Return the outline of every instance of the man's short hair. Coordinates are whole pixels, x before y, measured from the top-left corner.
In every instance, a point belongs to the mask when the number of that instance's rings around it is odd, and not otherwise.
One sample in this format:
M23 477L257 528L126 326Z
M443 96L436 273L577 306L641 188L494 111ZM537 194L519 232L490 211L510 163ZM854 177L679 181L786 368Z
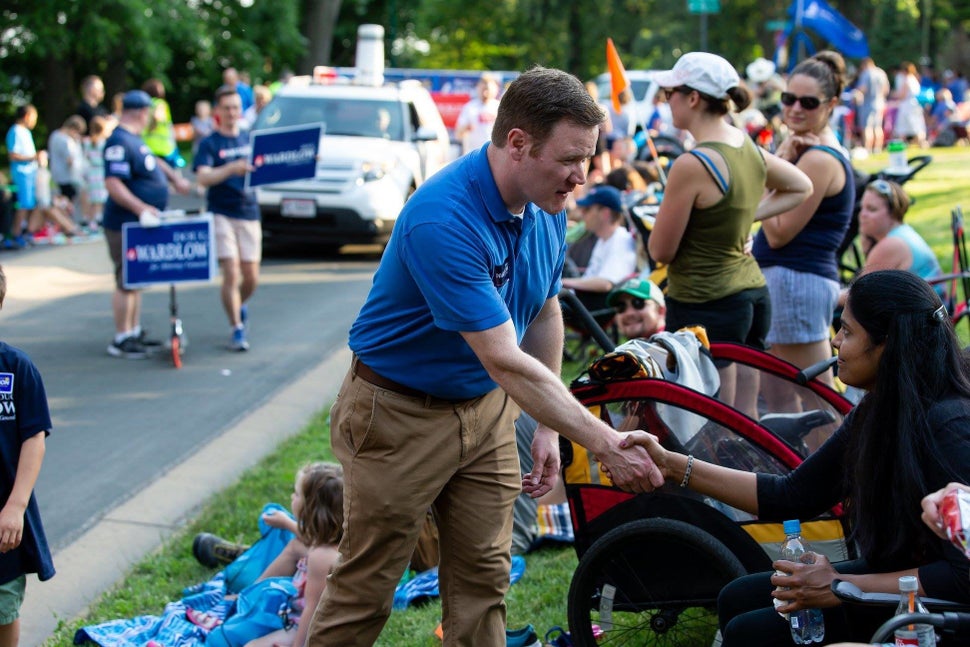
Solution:
M582 127L597 127L605 121L606 115L603 109L594 101L578 78L560 70L536 66L516 78L507 88L499 105L497 117L492 130L492 145L504 149L509 132L516 127L530 134L535 141L534 153L546 142L556 124L565 120Z
M15 121L19 121L25 118L27 114L32 112L36 112L36 107L32 104L26 104L17 107L15 111Z
M62 126L63 128L77 132L81 134L85 133L87 129L86 123L82 117L78 115L68 116Z
M213 99L213 105L218 105L222 97L233 95L239 95L238 89L234 86L226 84L219 87L215 92Z

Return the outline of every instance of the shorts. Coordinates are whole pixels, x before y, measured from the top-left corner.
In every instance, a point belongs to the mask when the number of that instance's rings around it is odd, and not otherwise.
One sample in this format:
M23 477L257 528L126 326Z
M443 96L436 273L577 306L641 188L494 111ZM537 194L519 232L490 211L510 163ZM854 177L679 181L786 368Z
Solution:
M22 575L9 582L0 585L0 625L9 625L19 618L20 610L25 595L26 579L26 575Z
M744 344L764 351L767 347L766 339L771 319L771 303L767 286L749 289L718 299L701 303L686 303L670 297L666 297L666 330L675 331L686 326L703 325L711 342L731 342Z
M214 220L214 227L217 257L220 261L227 259L238 259L243 262L249 262L258 263L261 259L261 243L262 237L261 224L259 220L248 220L229 217L215 213Z
M12 169L12 174L17 194L17 203L18 209L31 210L36 207L36 170L32 169L28 171Z
M78 193L76 185L69 183L67 184L59 184L58 187L61 194L69 200L73 201L76 197Z
M108 247L109 255L114 266L115 284L117 289L125 291L133 291L124 287L123 278L122 232L120 230L104 229L106 243Z
M771 266L762 269L768 286L772 304L770 329L766 340L771 344L806 344L828 339L835 309L838 303L840 287L838 282L815 274L795 271L785 267Z
M862 105L858 111L857 124L860 129L869 129L882 128L882 124L885 111L885 107L869 106Z

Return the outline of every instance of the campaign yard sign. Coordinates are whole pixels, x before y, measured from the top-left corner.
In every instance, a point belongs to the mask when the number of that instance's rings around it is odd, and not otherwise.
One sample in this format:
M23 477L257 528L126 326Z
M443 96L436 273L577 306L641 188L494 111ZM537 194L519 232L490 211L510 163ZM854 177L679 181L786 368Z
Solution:
M211 281L217 270L217 261L214 246L213 220L210 213L197 216L164 221L159 226L145 227L136 222L124 223L122 227L123 283L126 288L137 288L151 285Z
M319 124L253 131L251 137L251 156L249 161L252 169L246 176L246 188L251 187L314 177L316 173L316 165L323 125Z

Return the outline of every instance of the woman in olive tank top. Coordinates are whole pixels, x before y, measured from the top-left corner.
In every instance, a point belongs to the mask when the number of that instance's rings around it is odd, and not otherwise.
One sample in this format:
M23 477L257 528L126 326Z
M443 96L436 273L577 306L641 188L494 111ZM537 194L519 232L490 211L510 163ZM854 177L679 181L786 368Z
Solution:
M653 260L668 264L667 327L674 330L687 325L704 325L711 341L730 341L764 349L770 318L770 303L765 281L747 246L753 222L791 210L809 196L813 187L808 177L793 165L758 149L747 135L726 121L730 100L741 110L751 101L735 69L725 59L709 53L695 52L682 56L671 70L653 77L667 95L675 126L688 131L698 143L690 153L680 156L671 167L665 192L648 245ZM756 380L737 380L735 365L721 367L721 399L755 418L758 387ZM744 382L743 392L735 386Z

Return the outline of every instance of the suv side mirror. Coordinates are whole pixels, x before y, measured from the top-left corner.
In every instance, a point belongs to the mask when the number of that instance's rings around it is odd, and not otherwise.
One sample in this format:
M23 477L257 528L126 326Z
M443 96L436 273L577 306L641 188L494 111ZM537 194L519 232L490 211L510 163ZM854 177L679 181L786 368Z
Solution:
M413 138L417 142L425 142L436 141L438 137L437 133L433 127L423 126L417 129Z

